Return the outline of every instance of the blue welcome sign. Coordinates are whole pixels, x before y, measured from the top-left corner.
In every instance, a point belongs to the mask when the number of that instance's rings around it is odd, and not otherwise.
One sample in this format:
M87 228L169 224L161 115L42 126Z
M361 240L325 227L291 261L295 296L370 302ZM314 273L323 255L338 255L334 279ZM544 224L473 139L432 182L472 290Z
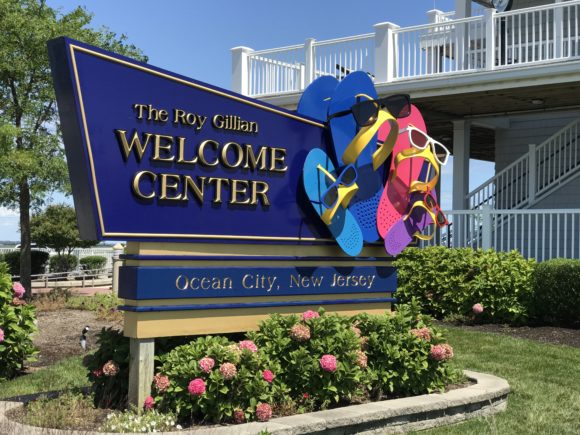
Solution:
M325 148L327 131L320 122L274 106L66 38L60 38L48 44L74 197L82 237L89 239L212 241L250 240L254 242L311 242L328 237L325 227L304 216L311 207L300 207L300 176L306 155L313 148Z

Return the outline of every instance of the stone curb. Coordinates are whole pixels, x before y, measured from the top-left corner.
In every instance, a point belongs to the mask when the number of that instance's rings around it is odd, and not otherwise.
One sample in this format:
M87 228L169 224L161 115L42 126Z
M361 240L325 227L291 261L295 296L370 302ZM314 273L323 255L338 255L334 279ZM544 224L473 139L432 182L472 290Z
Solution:
M258 434L263 431L273 434L285 435L304 434L344 434L401 433L454 423L471 418L489 415L505 410L510 387L506 380L491 375L464 370L465 375L477 384L445 393L424 395L351 406L285 417L277 418L265 423L254 422L240 425L218 426L180 431L180 435L219 435ZM0 402L0 434L29 435L95 435L104 433L94 432L62 430L41 428L24 425L10 420L5 416L6 411L23 405L17 402Z

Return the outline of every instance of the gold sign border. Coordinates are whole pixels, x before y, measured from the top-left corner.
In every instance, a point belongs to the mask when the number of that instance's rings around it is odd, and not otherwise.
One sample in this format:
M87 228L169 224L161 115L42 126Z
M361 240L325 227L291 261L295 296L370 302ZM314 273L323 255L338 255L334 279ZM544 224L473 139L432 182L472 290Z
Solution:
M102 237L153 237L194 239L253 240L284 241L305 241L328 242L332 239L322 239L302 237L247 236L200 234L144 233L128 233L106 232L101 208L100 195L98 189L91 145L86 118L75 54L76 50L110 61L182 84L209 92L246 104L315 126L324 127L323 124L267 106L254 102L210 88L158 71L101 53L73 44L69 44L70 53L79 102L83 126L87 146L93 186L96 197L96 204Z

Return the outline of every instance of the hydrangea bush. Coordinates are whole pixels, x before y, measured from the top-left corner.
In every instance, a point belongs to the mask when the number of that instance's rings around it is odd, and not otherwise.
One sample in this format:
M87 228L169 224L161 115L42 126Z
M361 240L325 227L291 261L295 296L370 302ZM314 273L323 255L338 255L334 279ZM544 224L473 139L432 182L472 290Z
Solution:
M291 398L298 402L307 394L314 405L324 408L336 403L349 401L353 396L364 395L370 386L370 377L364 367L365 363L360 355L362 351L362 342L353 328L351 320L347 317L334 314L326 314L322 309L318 312L308 311L300 315L283 315L275 314L260 324L259 330L248 335L267 354L269 358L280 366L282 371L278 375L290 389Z
M279 365L272 362L259 346L249 339L235 343L223 337L208 337L200 337L192 343L178 347L169 353L158 358L160 365L154 379L153 388L156 409L173 411L182 420L202 422L242 422L255 420L266 421L271 417L272 411L271 404L284 400L287 392L285 385L278 381Z
M19 282L12 283L5 263L0 263L0 380L12 378L22 370L25 361L32 358L37 352L32 343L32 334L37 330L36 326L35 309L23 299L25 291Z

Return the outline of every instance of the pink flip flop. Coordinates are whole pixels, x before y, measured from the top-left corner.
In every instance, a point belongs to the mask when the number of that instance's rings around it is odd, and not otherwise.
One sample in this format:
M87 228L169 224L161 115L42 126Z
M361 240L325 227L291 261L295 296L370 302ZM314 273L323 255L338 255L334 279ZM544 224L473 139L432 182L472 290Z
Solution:
M400 134L398 139L393 149L390 169L386 184L381 197L377 211L377 229L380 236L384 239L388 232L406 213L409 207L410 201L410 196L409 189L412 182L419 179L424 161L423 159L406 159L402 161L397 169L397 176L391 179L391 175L395 168L395 156L402 151L411 147L408 134L405 132ZM412 105L411 113L409 117L398 119L399 130L402 130L411 124L423 131L426 131L425 123L419 110L416 106ZM386 122L379 131L378 136L379 140L383 140L388 136L389 126Z

